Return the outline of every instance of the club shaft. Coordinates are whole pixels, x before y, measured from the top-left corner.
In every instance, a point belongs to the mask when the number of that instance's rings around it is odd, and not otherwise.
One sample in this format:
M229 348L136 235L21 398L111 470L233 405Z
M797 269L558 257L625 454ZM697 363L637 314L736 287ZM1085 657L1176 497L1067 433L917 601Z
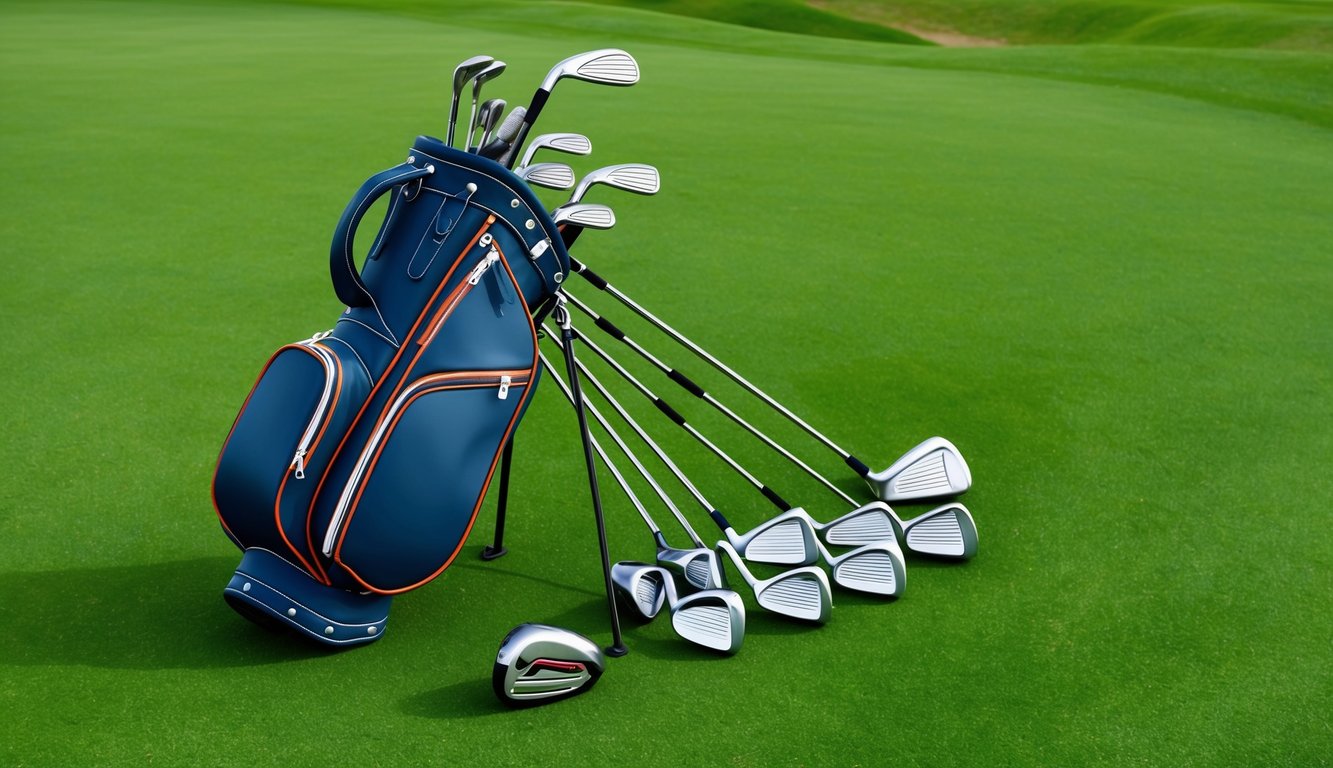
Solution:
M828 479L717 399L685 375L662 361L637 342L574 296L567 293L570 303L590 318L598 328L610 336L620 341L686 391L698 397L723 414L732 421L816 480L844 501L855 506L857 502Z
M584 365L581 361L576 361L577 366L589 383L647 446L689 492L700 506L711 514L717 511L663 449L658 445L618 401ZM684 516L674 505L668 505L675 516L697 546L703 546L702 541ZM548 337L563 349L559 340L546 328Z
M571 257L571 267L595 288L604 291L675 341L715 368L751 394L765 403L838 455L861 476L870 474L869 467L803 420L793 412L694 342L645 308L577 260ZM566 236L567 243L571 240Z
M595 518L613 641L609 652L615 655L624 655L627 651L623 643L611 572L611 567L603 513L598 485L595 459L585 412L581 406L582 401L577 360L574 353L572 330L568 322L567 310L560 306L558 310L564 317L561 323L564 342L563 349L566 363L566 373L579 425Z

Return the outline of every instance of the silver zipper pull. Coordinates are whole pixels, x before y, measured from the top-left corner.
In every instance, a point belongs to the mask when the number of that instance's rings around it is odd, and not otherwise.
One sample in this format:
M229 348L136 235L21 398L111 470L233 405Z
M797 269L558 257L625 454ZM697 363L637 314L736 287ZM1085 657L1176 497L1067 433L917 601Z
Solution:
M493 248L479 265L478 264L469 275L467 282L473 286L477 285L484 274L495 262L499 260L499 253Z
M512 380L511 376L505 375L500 378L500 386L497 395L498 399L502 400L507 399L509 388Z
M306 448L301 448L295 454L292 465L295 469L295 479L305 479L305 460Z

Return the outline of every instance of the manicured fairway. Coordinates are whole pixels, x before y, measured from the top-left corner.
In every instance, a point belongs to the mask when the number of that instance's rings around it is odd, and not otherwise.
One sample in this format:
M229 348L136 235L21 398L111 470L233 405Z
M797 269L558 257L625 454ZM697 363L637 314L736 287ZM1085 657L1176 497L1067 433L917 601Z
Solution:
M1327 52L1119 45L962 50L810 38L609 6L514 2L378 11L353 4L0 2L0 236L9 275L0 283L4 438L0 448L0 765L123 765L857 765L1324 765L1333 753L1331 465L1333 461L1333 60ZM562 83L537 129L586 132L595 150L576 169L637 160L660 167L664 190L654 198L590 192L617 210L618 228L583 235L574 254L873 464L884 465L930 434L949 436L970 460L981 553L963 565L909 559L907 594L892 603L836 591L833 620L820 629L785 623L750 607L745 648L721 659L676 640L665 622L625 626L629 653L586 696L535 711L505 712L490 694L489 669L502 636L524 620L559 624L610 642L575 420L553 386L540 391L519 434L506 559L484 564L493 499L456 564L435 582L396 600L384 639L349 653L326 653L251 626L224 605L220 593L240 556L219 530L208 493L217 450L260 367L277 346L331 326L341 308L327 283L327 241L343 205L368 175L399 162L416 134L444 135L452 66L478 52L510 63L486 93L524 104L550 64L574 52L622 46L639 59L644 79L631 90ZM827 521L848 509L728 424L644 371L644 378L783 495ZM584 297L859 495L841 462L683 356L593 290ZM717 506L746 529L775 510L648 408L639 409ZM651 539L605 477L613 559L651 559ZM707 539L717 535L682 492L675 497Z

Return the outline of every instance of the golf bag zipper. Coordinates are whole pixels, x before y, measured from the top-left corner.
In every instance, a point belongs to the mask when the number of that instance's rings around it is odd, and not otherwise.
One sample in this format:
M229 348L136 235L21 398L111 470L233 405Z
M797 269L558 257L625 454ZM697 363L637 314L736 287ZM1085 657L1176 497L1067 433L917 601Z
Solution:
M323 332L299 344L312 352L322 363L326 371L325 384L320 400L299 442L289 469L294 470L294 478L302 481L305 477L305 461L319 428L324 421L332 398L336 377L338 362L331 351L319 344L319 340L330 334Z
M469 372L438 373L424 377L405 389L386 411L372 432L343 488L333 512L322 545L322 552L327 557L333 557L336 544L352 507L383 441L394 425L400 412L417 396L438 390L496 387L499 399L506 399L511 385L526 385L530 379L530 370L515 371Z
M426 333L416 342L421 346L428 345L434 338L457 306L480 282L482 278L501 258L498 248L492 244L488 253L471 271L465 280L457 286L443 304L432 321Z

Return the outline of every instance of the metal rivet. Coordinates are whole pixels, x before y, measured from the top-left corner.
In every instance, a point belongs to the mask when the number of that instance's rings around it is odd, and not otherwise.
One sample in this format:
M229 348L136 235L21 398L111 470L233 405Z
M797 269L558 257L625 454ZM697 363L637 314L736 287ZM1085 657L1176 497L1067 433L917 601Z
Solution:
M512 208L516 208L520 207L521 203L520 199L513 199L510 204Z
M408 164L409 163L414 163L416 159L414 155L409 155L407 159Z
M433 174L435 170L435 166L433 164L429 164L425 166L425 168L428 172Z
M378 631L378 627L371 625L373 626L368 627L367 631L369 635L375 635Z
M250 582L245 582L241 590L248 593L251 589L252 585Z
M326 626L324 633L326 635L332 635L335 630L333 626Z
M558 272L553 275L553 279L556 284L561 284L563 281L564 275Z
M296 609L294 608L289 608L286 614L290 617L295 617L297 613Z
M528 219L525 223L525 228L529 230L534 229L536 225L534 220Z
M469 194L475 193L478 188L475 183L469 182L465 188Z

